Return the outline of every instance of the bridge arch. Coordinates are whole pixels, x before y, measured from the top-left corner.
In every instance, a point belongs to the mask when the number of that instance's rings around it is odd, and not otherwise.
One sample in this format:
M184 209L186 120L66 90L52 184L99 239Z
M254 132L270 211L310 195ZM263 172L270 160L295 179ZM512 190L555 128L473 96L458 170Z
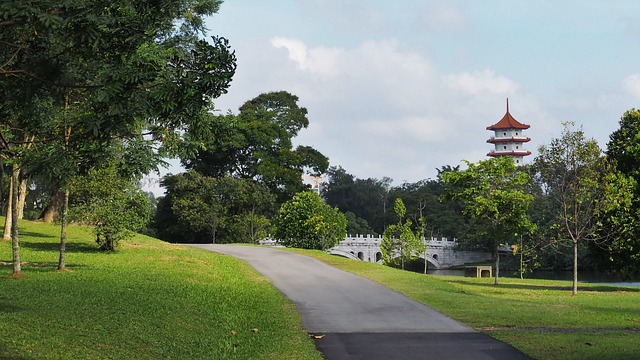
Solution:
M333 248L329 250L329 254L333 255L340 256L355 260L361 260L361 259L357 257L357 256L350 252L348 252L341 250Z
M424 261L426 261L425 260L436 269L440 269L440 265L441 266L437 258L437 254L436 254L432 256L428 256L427 254L426 258L423 256L418 257Z

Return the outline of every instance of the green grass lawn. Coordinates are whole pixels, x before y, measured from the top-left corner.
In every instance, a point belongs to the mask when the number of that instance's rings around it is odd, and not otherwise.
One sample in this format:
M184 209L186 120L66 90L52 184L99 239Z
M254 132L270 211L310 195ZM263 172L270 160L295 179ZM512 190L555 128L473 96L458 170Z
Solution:
M442 277L401 271L380 265L356 261L329 255L319 251L300 251L307 255L315 257L329 264L371 279L432 307L470 326L515 346L533 358L540 359L640 359L640 288L601 286L581 284L578 295L571 296L571 282L543 280L526 280L501 278L498 286L493 286L493 278Z
M193 248L169 244L140 235L125 243L114 253L98 252L90 229L72 226L68 231L67 264L69 272L55 272L58 255L59 227L38 223L20 222L21 257L24 277L19 280L11 278L11 242L0 242L0 359L305 359L322 359L308 335L302 328L295 307L274 288L269 281L240 260ZM0 226L5 219L0 217Z

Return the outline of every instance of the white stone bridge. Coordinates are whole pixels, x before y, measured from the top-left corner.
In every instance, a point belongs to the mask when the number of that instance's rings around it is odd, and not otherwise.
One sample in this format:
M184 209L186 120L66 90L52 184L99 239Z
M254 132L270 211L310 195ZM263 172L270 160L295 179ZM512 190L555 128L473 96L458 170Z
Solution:
M445 269L470 263L476 263L491 260L492 256L489 252L467 251L456 251L457 241L450 241L446 238L432 238L428 242L426 251L419 258L429 263L429 267L433 269ZM370 235L358 235L354 236L348 236L336 246L327 251L331 254L341 256L357 260L371 262L382 263L382 254L380 248L382 237L373 237Z

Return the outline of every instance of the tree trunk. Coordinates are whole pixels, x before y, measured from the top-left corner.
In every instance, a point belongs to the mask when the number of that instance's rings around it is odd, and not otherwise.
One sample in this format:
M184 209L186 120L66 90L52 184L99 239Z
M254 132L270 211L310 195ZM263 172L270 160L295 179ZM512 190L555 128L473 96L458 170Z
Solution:
M20 180L19 192L18 196L17 205L17 212L18 218L19 220L23 219L24 215L24 211L26 199L27 191L27 178Z
M499 281L499 270L500 256L498 246L500 245L497 245L495 249L495 259L494 285L498 285Z
M17 278L22 277L19 250L18 228L17 207L17 200L19 191L18 186L14 186L19 182L19 172L20 172L18 164L13 164L12 177L12 182L14 185L12 188L12 203L11 212L12 216L11 227L12 251L13 263L13 272L12 277Z
M573 273L572 294L576 296L578 289L577 285L578 273L578 244L577 240L574 239L573 244Z
M4 187L4 177L5 173L4 168L4 163L0 158L0 207L2 207L2 210L0 210L0 215L4 215L7 213L3 213L4 208L2 206L4 202L4 195L3 191Z
M12 175L9 182L9 195L7 201L7 207L3 237L3 241L10 241L11 239L12 216L12 211L13 205L12 207L13 191L13 175Z
M62 208L64 200L64 196L62 192L57 188L52 192L51 198L48 203L40 217L43 222L51 224L57 219L61 208Z
M65 270L66 268L65 260L66 244L66 238L67 222L68 206L70 190L70 186L67 184L65 187L64 199L63 204L61 218L61 225L60 248L58 270Z

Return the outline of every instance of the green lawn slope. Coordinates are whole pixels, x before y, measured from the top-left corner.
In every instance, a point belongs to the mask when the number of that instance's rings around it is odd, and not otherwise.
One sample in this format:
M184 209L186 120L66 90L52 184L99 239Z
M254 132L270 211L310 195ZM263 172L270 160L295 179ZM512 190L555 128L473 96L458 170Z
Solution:
M67 260L68 272L55 271L58 255L59 227L26 221L20 223L21 258L24 277L19 280L11 278L11 242L0 242L0 359L321 359L312 341L302 327L294 306L277 291L268 280L242 261L193 248L165 243L142 235L123 243L115 253L104 253L97 250L91 230L83 227L71 226L68 232ZM4 224L4 218L0 217L0 224Z

